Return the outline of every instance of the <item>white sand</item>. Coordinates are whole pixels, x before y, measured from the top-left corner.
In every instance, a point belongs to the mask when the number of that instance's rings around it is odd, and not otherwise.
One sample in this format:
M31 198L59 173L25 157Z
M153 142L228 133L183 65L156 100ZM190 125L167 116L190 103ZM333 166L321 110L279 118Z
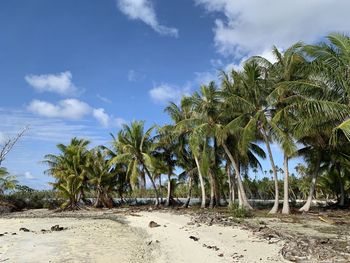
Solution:
M134 227L140 227L150 235L150 239L154 241L158 240L161 253L154 262L163 263L167 262L172 263L188 262L192 263L239 262L285 262L279 252L283 243L268 244L266 240L259 239L249 231L235 227L212 226L202 225L198 227L194 225L188 225L190 218L186 215L176 215L168 213L156 212L149 213L147 212L140 212L141 217L135 216L128 216L127 219L130 225ZM150 221L154 221L162 226L153 228L147 227ZM216 251L203 246L203 244L211 246L215 246L220 249ZM193 236L200 238L198 241L194 241L188 237ZM218 254L224 254L220 258Z
M149 262L162 263L175 263L184 262L188 263L243 262L284 262L279 252L282 244L269 244L264 240L260 240L249 231L233 227L212 226L202 225L198 227L194 225L188 225L190 218L186 215L175 215L170 213L156 212L141 212L136 215L129 215L125 217L117 209L107 212L123 219L130 225L124 225L120 223L105 219L44 218L28 218L0 219L0 233L9 232L0 237L0 262L39 262L86 262L145 263ZM57 224L69 229L60 232L42 233L40 229L48 229ZM162 226L153 228L147 227L150 221L154 221ZM31 230L31 232L18 231L22 226ZM209 249L203 245L210 246L216 246L219 250ZM199 238L197 242L188 237L192 235ZM14 231L18 235L11 235Z
M0 237L0 262L21 262L26 263L57 262L109 262L113 263L118 262L150 262L150 257L148 253L150 249L145 243L143 234L119 223L108 220L103 220L60 218L45 218L43 219L0 219L0 233L8 232L10 233ZM68 228L67 230L42 234L40 229L48 229L57 224ZM18 231L20 227L25 227L34 232L26 232ZM18 235L11 235L14 231Z

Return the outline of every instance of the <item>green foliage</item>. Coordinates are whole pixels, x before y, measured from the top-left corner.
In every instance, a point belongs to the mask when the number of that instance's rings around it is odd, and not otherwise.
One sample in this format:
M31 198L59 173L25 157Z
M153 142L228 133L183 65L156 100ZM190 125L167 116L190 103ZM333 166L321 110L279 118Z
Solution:
M144 121L134 121L129 125L125 125L113 140L111 150L105 147L93 150L87 150L88 142L74 138L69 145L58 145L60 155L47 155L44 162L49 165L48 173L55 178L54 187L60 196L66 200L65 207L75 207L84 197L85 193L95 197L108 199L117 193L121 197L163 197L168 194L166 187L155 184L165 175L172 183L168 193L174 197L185 197L192 192L193 197L201 196L203 208L209 195L211 206L222 196L232 196L232 190L239 191L241 204L237 207L230 208L237 217L249 216L249 212L241 207L250 208L247 198L258 199L275 199L275 208L282 196L293 201L307 198L317 177L316 193L311 193L311 197L338 199L340 203L345 203L350 196L350 120L350 83L349 79L350 59L350 37L339 34L330 34L326 40L316 45L308 45L298 42L282 52L275 47L271 50L275 58L274 64L264 58L255 56L245 62L242 69L222 72L220 86L213 82L201 86L199 90L188 96L183 97L179 104L171 103L165 109L173 123L164 126L145 130ZM271 148L271 144L279 144L285 157L284 170L277 167ZM295 168L299 176L289 175L288 160L298 156L305 159L306 167L299 165ZM270 172L264 171L263 178L257 179L261 168L260 161L268 156L271 166ZM289 186L277 176L289 176ZM152 192L146 188L146 177L153 188ZM10 189L12 185L3 183L4 189ZM260 147L262 143L266 145L267 153ZM256 177L252 181L251 170ZM182 170L177 176L174 172L178 170ZM3 174L3 178L12 179Z
M234 218L248 218L253 216L252 212L244 207L240 206L236 203L232 203L229 207L229 211Z
M44 190L40 191L34 190L28 187L22 186L17 186L15 191L9 195L7 195L5 200L9 203L14 206L16 210L29 209L42 209L40 208L54 209L58 208L62 205L63 201L58 197L57 192L50 190Z
M9 174L6 169L7 168L1 167L0 168L0 196L5 194L6 191L15 189L17 182L16 177L14 176L9 175Z

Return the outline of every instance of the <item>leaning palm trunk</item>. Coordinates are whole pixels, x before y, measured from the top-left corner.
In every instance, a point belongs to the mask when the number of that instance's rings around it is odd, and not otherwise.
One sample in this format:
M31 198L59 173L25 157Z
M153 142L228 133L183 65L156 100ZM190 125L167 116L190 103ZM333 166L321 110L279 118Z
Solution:
M204 181L201 170L199 163L199 161L197 157L195 156L194 158L197 166L200 183L201 189L201 194L202 198L201 203L201 208L205 208L206 204L206 199L205 188Z
M310 209L314 192L315 192L316 184L316 182L318 174L320 167L320 158L319 156L316 162L316 166L314 172L312 173L312 177L309 194L306 203L298 210L304 212L308 212Z
M240 168L238 163L233 157L228 148L226 144L224 142L223 147L224 149L234 167L236 174L237 183L239 200L239 206L251 210L253 209L249 203L247 198L240 175Z
M185 202L182 207L184 208L188 208L191 198L192 190L192 177L189 177L188 188L188 193L187 198Z
M234 183L234 179L231 172L230 165L227 161L226 168L226 172L228 177L229 191L229 206L233 204L235 200Z
M157 207L160 203L159 202L159 193L154 181L149 171L146 167L144 167L145 171L146 172L148 177L149 177L149 179L151 182L152 186L154 189L156 197L156 201L155 204Z
M279 198L278 181L277 172L273 157L269 141L266 134L264 130L261 131L262 135L268 152L269 158L271 165L273 173L274 178L275 190L275 197L274 204L272 208L269 213L272 214L274 214L278 212L279 202Z
M288 214L290 213L289 200L289 186L288 181L289 177L288 162L288 158L285 152L284 157L284 175L285 173L284 180L284 198L283 203L282 214Z

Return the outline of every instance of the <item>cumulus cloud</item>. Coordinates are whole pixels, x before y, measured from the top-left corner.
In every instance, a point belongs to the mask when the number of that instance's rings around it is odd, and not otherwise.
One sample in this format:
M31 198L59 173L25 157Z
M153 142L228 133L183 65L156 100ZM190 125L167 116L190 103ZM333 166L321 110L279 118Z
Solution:
M51 103L46 101L38 100L34 100L27 106L27 110L32 113L42 116L50 118L66 119L71 120L79 120L87 116L91 116L97 120L102 126L106 128L110 127L121 126L114 120L114 117L106 112L104 108L95 108L91 106L85 102L75 99L66 99L60 101L56 104Z
M278 47L285 48L297 41L313 42L317 41L329 32L334 31L347 32L350 27L350 21L348 18L348 11L350 8L350 1L342 0L337 1L335 0L295 0L293 1L285 0L200 0L195 0L196 4L204 7L209 12L224 14L224 18L220 17L215 20L214 31L214 40L219 52L226 55L232 55L238 59L248 55L265 53L266 51L271 49L272 45L277 45Z
M56 105L49 102L44 101L40 100L34 100L29 104L28 109L31 112L42 116L54 118L60 118L76 120L81 118L91 113L91 107L86 103L76 99L67 99L59 101Z
M189 93L190 87L186 85L185 87L179 87L167 84L163 84L152 88L149 92L150 96L154 102L162 104L166 103L170 101L176 102L180 101L181 97L184 95L188 95Z
M116 0L119 10L128 17L133 20L140 20L151 27L155 31L162 35L166 35L174 37L178 37L178 29L164 26L159 23L156 14L154 7L151 0Z
M32 75L26 75L25 78L26 82L36 90L39 92L51 92L56 93L62 95L69 95L76 94L78 90L76 86L72 83L72 75L70 71L66 71L61 73L55 74Z
M99 123L105 127L107 127L109 126L110 118L108 114L107 114L103 108L99 108L97 109L93 109L92 115L99 121Z

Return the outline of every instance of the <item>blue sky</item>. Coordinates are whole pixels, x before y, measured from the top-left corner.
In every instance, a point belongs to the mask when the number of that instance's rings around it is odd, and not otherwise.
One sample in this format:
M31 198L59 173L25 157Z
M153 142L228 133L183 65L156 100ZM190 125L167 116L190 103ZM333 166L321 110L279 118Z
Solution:
M331 31L349 32L350 22L347 18L350 2L345 0L311 0L307 1L255 0L63 0L1 0L0 5L0 85L1 93L0 116L0 143L29 123L30 128L23 139L16 146L3 164L12 173L18 175L20 182L36 188L45 188L50 178L43 174L45 167L40 162L45 154L56 152L55 144L66 143L74 136L90 138L94 145L110 142L109 132L116 133L123 123L141 119L146 120L148 125L165 123L169 120L163 110L168 100L178 101L181 95L191 93L204 83L216 78L218 69L240 68L241 63L247 56L259 54L273 60L269 51L273 43L282 49L296 41L316 42ZM278 166L282 166L282 157L277 157ZM292 167L300 160L292 161ZM263 164L269 170L268 161ZM275 147L276 157L279 150Z

